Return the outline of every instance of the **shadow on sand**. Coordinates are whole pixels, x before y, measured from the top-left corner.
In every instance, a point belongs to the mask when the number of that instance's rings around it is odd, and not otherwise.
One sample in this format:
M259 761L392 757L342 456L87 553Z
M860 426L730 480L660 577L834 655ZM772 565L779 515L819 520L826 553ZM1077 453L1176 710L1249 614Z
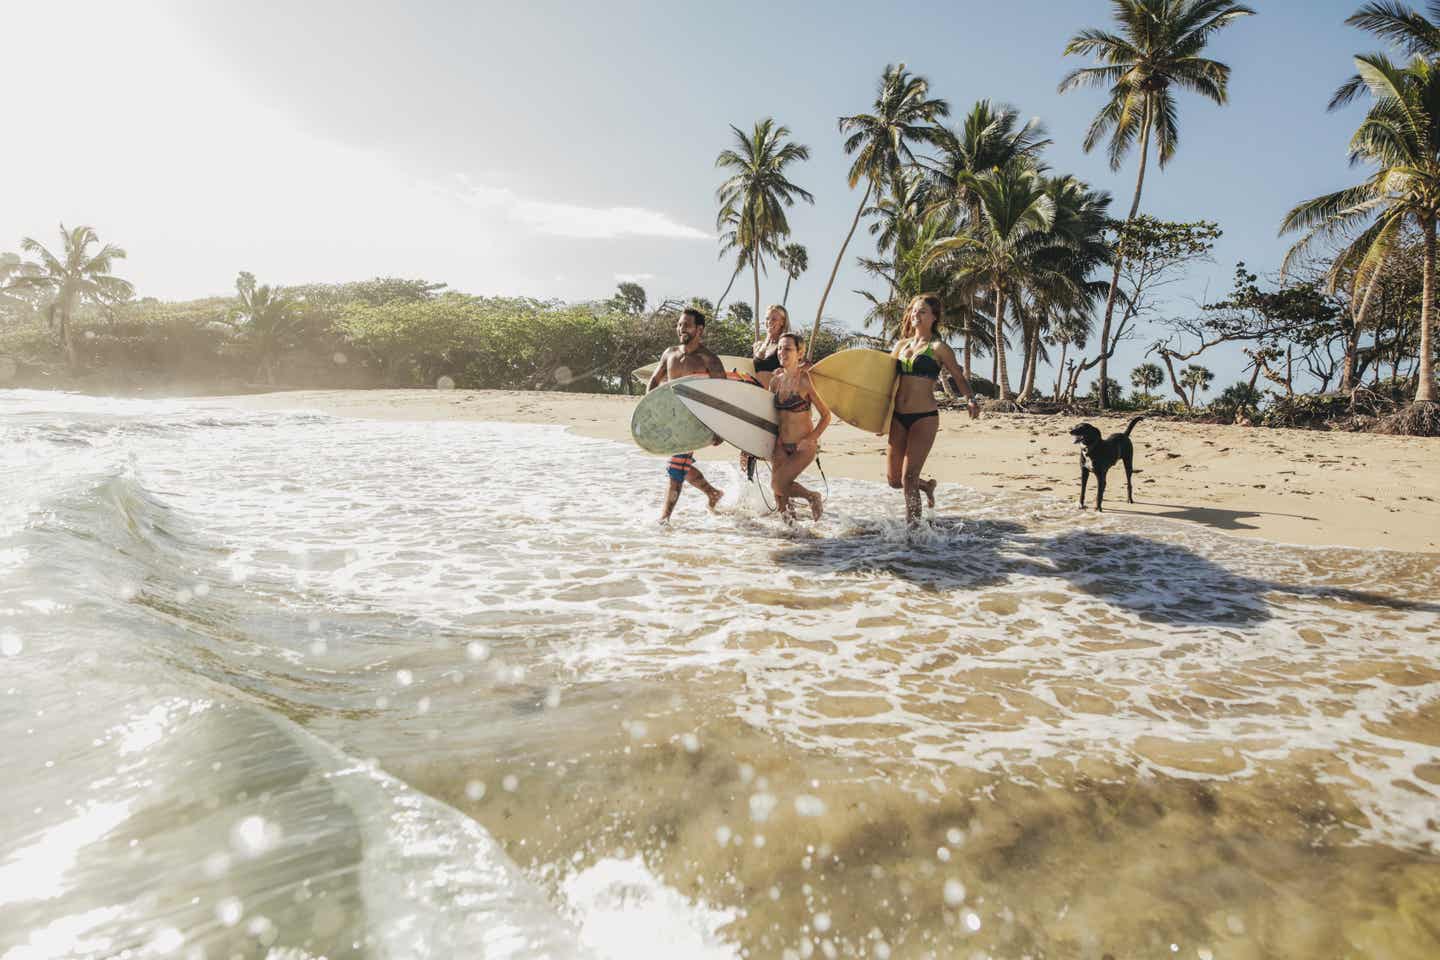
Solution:
M1283 583L1239 574L1181 545L1131 534L1079 530L1054 535L1032 534L1022 523L943 517L909 543L886 536L880 527L861 527L847 536L811 541L777 550L773 558L780 564L836 574L889 575L925 590L940 592L997 587L1024 576L1063 581L1059 589L1084 593L1123 609L1148 622L1187 625L1247 626L1264 622L1272 618L1271 594L1348 602L1383 610L1440 613L1440 604L1405 600L1377 593L1312 584Z

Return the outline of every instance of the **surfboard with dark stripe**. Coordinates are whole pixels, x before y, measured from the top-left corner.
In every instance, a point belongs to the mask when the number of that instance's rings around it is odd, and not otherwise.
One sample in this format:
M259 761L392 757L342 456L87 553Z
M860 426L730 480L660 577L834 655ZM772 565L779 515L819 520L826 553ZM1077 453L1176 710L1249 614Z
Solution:
M689 411L717 436L747 453L766 460L772 457L778 432L778 418L770 391L757 385L737 380L724 380L712 378L677 381L674 386L676 394Z

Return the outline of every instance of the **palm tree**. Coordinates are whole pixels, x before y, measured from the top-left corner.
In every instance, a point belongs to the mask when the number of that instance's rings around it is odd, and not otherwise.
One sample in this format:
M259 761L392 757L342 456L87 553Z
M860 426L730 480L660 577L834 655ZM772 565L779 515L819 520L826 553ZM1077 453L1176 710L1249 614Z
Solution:
M720 233L720 251L719 258L723 259L733 252L736 256L735 264L730 280L721 296L715 302L715 310L722 306L739 275L750 262L752 250L748 245L742 244L739 228L740 214L734 210L726 208L721 211L721 227L729 227ZM761 272L765 272L764 257L778 257L780 249L774 238L761 238L759 246Z
M903 164L914 162L911 143L934 143L937 133L932 122L948 115L949 105L943 100L930 98L928 79L908 73L904 63L886 66L881 76L873 113L839 117L839 132L848 135L843 147L847 155L855 155L847 178L852 190L864 179L867 185L819 302L811 337L812 344L818 330L825 305L849 243L874 190L898 179Z
M239 327L254 344L258 361L257 376L267 384L274 384L274 360L279 352L299 329L300 322L294 303L283 288L257 284L253 275L243 271L237 276L236 287L239 302L231 315L231 322Z
M1397 46L1410 57L1421 57L1433 61L1440 58L1440 26L1400 2L1371 2L1363 4L1359 10L1344 22L1349 25L1371 32ZM1366 90L1365 80L1357 73L1336 91L1329 105L1331 111L1352 102ZM1431 18L1440 19L1440 2L1432 0L1428 5Z
M67 231L62 222L60 229L62 240L62 256L57 256L35 239L27 237L22 240L21 249L38 258L38 263L28 264L10 281L15 288L44 291L49 297L48 315L52 323L58 321L58 333L72 371L79 369L79 358L70 321L76 304L88 302L105 309L133 295L133 285L111 273L115 261L126 257L126 251L112 244L106 244L92 254L89 247L100 242L94 228L85 225Z
M1352 164L1371 164L1375 171L1362 183L1302 203L1286 214L1280 233L1308 230L1286 255L1286 267L1318 238L1345 234L1364 226L1339 256L1357 264L1355 272L1373 274L1400 243L1406 222L1417 222L1424 239L1417 402L1435 402L1432 334L1436 255L1436 225L1440 212L1440 66L1418 57L1404 69L1380 54L1355 57L1358 71L1375 102L1349 143Z
M1027 242L1028 284L1031 297L1031 309L1024 325L1024 370L1019 403L1027 402L1033 393L1035 376L1043 354L1042 335L1054 317L1065 312L1089 312L1104 293L1104 282L1090 280L1092 272L1110 262L1111 252L1105 238L1111 196L1108 192L1095 190L1072 176L1046 177L1042 184L1054 207L1054 222L1045 233L1035 235Z
M1102 65L1075 69L1058 85L1061 93L1083 86L1108 87L1108 99L1091 124L1082 146L1088 153L1107 137L1111 170L1118 171L1131 147L1139 140L1140 158L1133 200L1126 224L1138 214L1150 144L1153 137L1162 170L1172 158L1179 138L1174 87L1193 91L1222 106L1227 102L1230 69L1225 64L1200 56L1211 36L1226 25L1255 11L1230 0L1111 0L1120 34L1094 29L1081 30L1066 44L1065 55L1093 55ZM1110 332L1124 256L1123 248L1117 252L1100 335L1100 379L1106 380L1111 343ZM1101 409L1107 407L1102 394Z
M813 204L813 196L786 178L785 169L789 164L809 157L808 146L786 141L791 132L787 126L775 124L772 117L756 123L750 136L732 125L736 149L725 149L716 157L716 167L735 171L717 190L717 199L722 208L716 226L723 227L733 222L738 246L748 250L754 281L755 336L759 337L760 300L758 278L764 249L790 233L785 208L793 205L797 198Z
M804 246L798 243L790 243L781 249L779 256L779 262L787 277L786 284L782 301L782 307L788 303L788 292L792 281L796 279L808 269L808 251Z
M1066 355L1070 346L1074 346L1078 350L1084 350L1092 333L1092 319L1088 311L1063 313L1057 318L1050 332L1050 340L1061 347L1060 357L1056 364L1055 397L1057 401L1068 399L1069 389L1074 379L1078 379L1078 373L1066 371ZM1065 380L1068 374L1071 380Z
M1214 377L1214 373L1202 366L1196 365L1188 365L1181 370L1179 379L1182 386L1189 388L1190 392L1189 401L1189 406L1194 408L1197 388L1200 392L1207 392Z
M974 176L1017 159L1038 160L1039 154L1051 143L1037 118L1020 124L1018 110L1006 105L995 106L988 98L976 102L955 129L941 129L936 140L941 155L925 165L932 190L931 215L947 213L977 224L979 217L970 185ZM961 320L964 341L962 363L967 379L971 371L975 295L972 289L965 298L966 307Z
M1055 216L1055 202L1046 192L1044 180L1031 164L1016 160L982 174L973 181L979 220L968 232L940 240L933 245L931 255L938 258L948 252L968 252L974 254L962 260L956 272L987 283L993 291L993 307L997 369L997 388L1002 401L1012 398L1005 355L1004 323L1007 298L1012 298L1024 271L1030 268L1035 251L1034 237L1051 229Z
M1164 381L1164 371L1155 363L1143 363L1132 370L1130 379L1133 387L1148 400L1152 390L1162 385Z

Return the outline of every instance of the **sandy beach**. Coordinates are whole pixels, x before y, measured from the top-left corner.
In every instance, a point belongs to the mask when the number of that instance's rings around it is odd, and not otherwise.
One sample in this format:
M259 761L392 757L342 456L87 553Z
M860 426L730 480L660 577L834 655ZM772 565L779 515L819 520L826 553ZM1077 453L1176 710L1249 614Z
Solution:
M1110 475L1106 514L1144 514L1199 524L1219 532L1286 543L1440 552L1440 441L1387 436L1146 421L1136 427L1135 504L1124 502L1123 469ZM464 420L558 424L585 436L630 443L629 420L636 398L592 394L498 391L375 390L371 391L301 391L226 398L241 406L265 409L312 409L339 416L399 421ZM1078 453L1066 431L1078 420L1069 416L986 415L972 423L961 411L947 412L925 472L942 482L1072 500L1078 497ZM822 460L829 476L883 480L885 440L836 422L823 437ZM963 515L966 507L961 492L941 487L937 510ZM719 447L697 453L700 461L731 461L733 449ZM1093 420L1105 433L1124 428L1124 417ZM657 465L655 497L658 510L663 487ZM1093 505L1093 486L1086 500Z

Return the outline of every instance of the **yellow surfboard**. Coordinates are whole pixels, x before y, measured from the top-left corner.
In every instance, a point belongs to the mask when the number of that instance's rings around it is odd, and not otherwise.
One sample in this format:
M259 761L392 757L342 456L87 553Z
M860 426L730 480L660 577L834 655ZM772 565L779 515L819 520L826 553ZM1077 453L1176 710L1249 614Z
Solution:
M726 371L737 371L752 376L754 375L754 362L751 358L747 358L727 355L720 355L719 357ZM642 385L648 382L658 365L658 362L639 367L632 371L632 376L636 378Z
M895 359L887 353L871 349L846 349L826 357L809 370L816 390L837 417L858 428L872 433L883 434L888 431L894 404L897 382Z

